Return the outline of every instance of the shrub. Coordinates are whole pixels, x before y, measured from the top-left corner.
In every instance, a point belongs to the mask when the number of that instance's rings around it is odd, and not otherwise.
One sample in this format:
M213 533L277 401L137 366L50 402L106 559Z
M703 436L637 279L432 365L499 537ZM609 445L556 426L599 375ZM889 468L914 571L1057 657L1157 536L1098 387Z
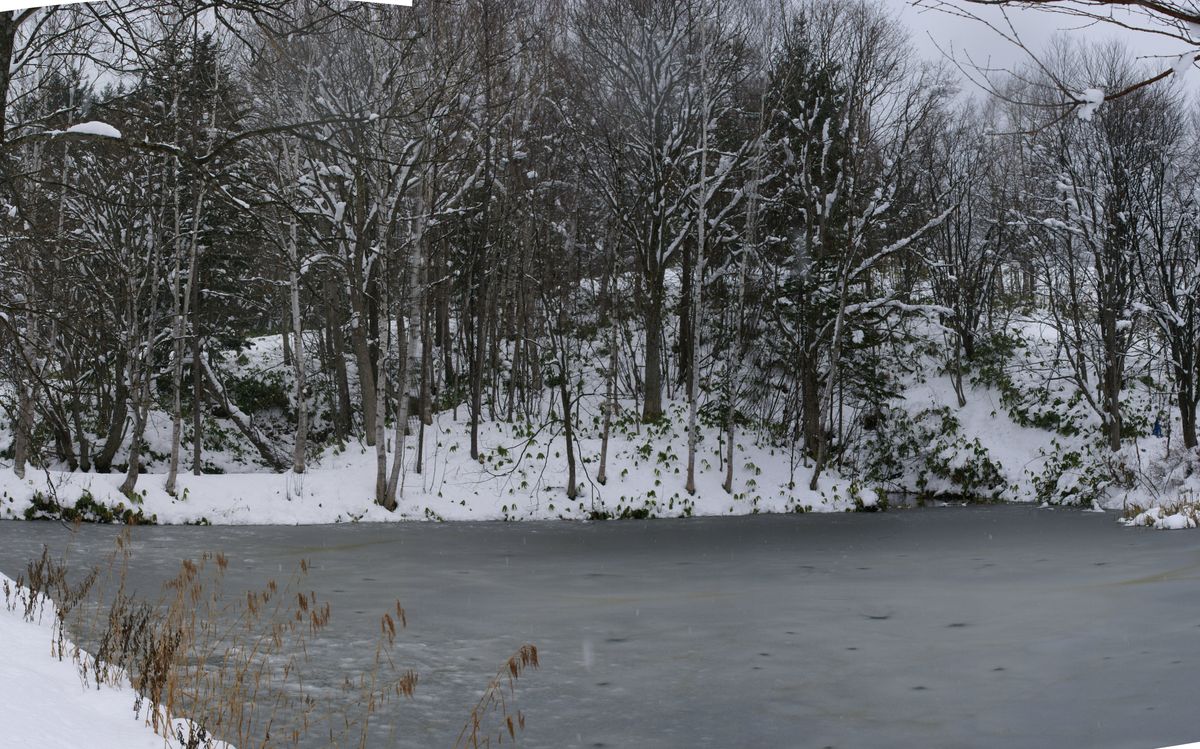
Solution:
M915 493L922 497L951 494L974 498L998 499L1007 487L1001 464L993 459L977 438L969 440L962 434L960 424L951 407L927 408L911 417L904 409L894 408L885 410L879 419L879 426L866 441L863 459L866 478L873 484Z
M1131 477L1117 475L1126 473L1107 459L1109 450L1090 443L1078 448L1070 448L1053 439L1052 448L1040 472L1031 478L1038 499L1053 504L1090 506L1099 503L1110 487Z
M288 391L281 373L259 373L255 375L235 380L229 388L230 396L240 409L249 414L271 411L286 412L290 406Z
M1010 368L1017 357L1023 357L1028 360L1031 356L1024 342L1016 335L1002 332L982 339L978 345L974 362L974 373L971 379L974 384L999 391L1001 405L1012 420L1021 426L1044 429L1065 436L1080 434L1083 419L1080 412L1082 397L1078 392L1065 396L1048 381L1040 381L1033 383L1020 383L1012 376Z
M61 505L56 498L48 497L40 492L35 492L31 500L30 506L25 509L23 517L27 520L57 520L69 522L82 522L104 524L110 524L118 521L127 525L151 525L156 523L156 515L146 516L140 508L128 508L122 501L111 507L98 502L91 493L85 490L74 505Z

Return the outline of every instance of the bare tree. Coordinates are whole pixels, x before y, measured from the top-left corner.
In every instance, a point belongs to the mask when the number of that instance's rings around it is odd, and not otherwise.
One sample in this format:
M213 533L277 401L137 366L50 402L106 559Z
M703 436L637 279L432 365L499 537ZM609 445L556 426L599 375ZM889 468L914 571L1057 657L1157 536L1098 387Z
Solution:
M915 7L935 10L970 19L989 29L1025 53L1030 68L1037 74L1026 79L1044 91L1039 95L1018 100L1025 108L1036 107L1044 113L1026 124L1034 129L1063 120L1074 114L1091 112L1105 102L1121 98L1170 78L1183 76L1200 61L1200 9L1192 1L1158 0L910 0ZM1072 28L1087 28L1100 24L1130 31L1145 32L1166 41L1183 43L1188 49L1178 55L1163 55L1166 59L1136 76L1103 88L1092 86L1081 88L1067 78L1061 77L1042 51L1030 49L1017 31L1008 11L1017 9L1032 9L1068 19ZM1019 71L993 69L972 59L968 52L964 57L954 59L960 70L995 96L1017 104L1004 80ZM989 6L1000 10L999 20L991 20L974 11L970 6Z

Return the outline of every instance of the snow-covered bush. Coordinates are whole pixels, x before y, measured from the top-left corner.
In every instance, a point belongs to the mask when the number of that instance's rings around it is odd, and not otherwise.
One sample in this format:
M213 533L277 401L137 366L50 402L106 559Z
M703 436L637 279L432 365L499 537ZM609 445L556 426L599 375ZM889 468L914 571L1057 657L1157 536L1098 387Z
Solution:
M1049 379L1035 374L1045 366L1037 360L1030 344L1016 331L1004 331L988 337L978 345L972 378L973 385L995 389L1000 394L1000 402L1011 419L1021 426L1049 430L1066 437L1080 433L1083 414L1080 406L1081 396L1076 392L1064 392L1061 386L1052 385Z
M1120 463L1101 445L1094 442L1086 442L1081 445L1063 443L1056 439L1052 441L1052 450L1045 454L1045 460L1039 472L1031 477L1037 500L1051 504L1090 506L1101 506L1110 488L1129 480L1128 474L1119 468Z
M290 390L285 384L283 375L279 372L264 372L258 371L239 378L230 384L229 389L230 396L241 410L248 414L256 414L270 412L286 413L291 406L289 395Z
M132 500L133 507L126 506L122 501L110 506L96 500L90 491L84 490L74 503L61 504L57 498L38 492L34 493L29 505L25 509L23 514L24 520L60 520L68 522L82 522L108 524L118 522L128 525L144 525L156 523L156 517L152 515L148 516L137 506L139 497L135 494Z
M871 482L922 497L951 495L973 498L1000 499L1007 487L1002 468L990 455L977 438L965 436L960 423L950 406L923 409L912 417L901 408L890 408L879 417L877 429L870 433L864 454L866 475Z

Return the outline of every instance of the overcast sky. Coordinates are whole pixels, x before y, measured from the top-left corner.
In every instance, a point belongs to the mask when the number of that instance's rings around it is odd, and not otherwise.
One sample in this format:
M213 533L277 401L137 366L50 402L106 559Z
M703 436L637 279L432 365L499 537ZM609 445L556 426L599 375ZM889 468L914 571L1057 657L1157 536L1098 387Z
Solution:
M914 7L909 0L884 0L910 29L913 42L927 58L936 59L943 56L938 47L965 62L967 53L978 64L1009 68L1028 59L1026 54L982 23L933 9ZM1037 9L1020 8L1008 10L1008 15L1023 40L1031 50L1038 51L1057 33L1066 33L1091 40L1117 39L1123 42L1135 56L1147 58L1148 63L1163 69L1171 67L1176 59L1189 48L1184 43L1147 33L1138 33L1103 23L1082 28L1079 20ZM998 8L960 3L966 8L983 18L1002 23L1003 17ZM1195 70L1187 78L1185 84L1190 91L1200 90L1200 70Z

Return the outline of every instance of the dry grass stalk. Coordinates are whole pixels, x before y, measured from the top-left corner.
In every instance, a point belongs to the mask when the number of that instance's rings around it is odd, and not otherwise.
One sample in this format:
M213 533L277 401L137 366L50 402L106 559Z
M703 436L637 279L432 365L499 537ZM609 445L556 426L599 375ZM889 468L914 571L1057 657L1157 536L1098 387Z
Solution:
M497 744L503 744L505 735L513 742L517 730L523 730L525 726L524 713L515 707L516 681L529 668L539 668L537 646L526 644L507 660L489 684L480 700L472 710L456 741L455 749L477 749L490 746L494 734ZM498 714L500 729L485 729L487 722Z
M131 538L126 528L103 569L94 566L73 582L65 559L54 560L47 549L28 565L15 590L3 584L5 606L32 621L41 617L48 604L55 619L54 656L74 659L84 683L92 686L131 684L139 695L135 709L158 734L182 749L220 749L226 742L241 749L299 746L301 741L320 734L330 747L367 744L372 716L395 699L412 699L419 679L415 670L398 668L392 656L399 630L407 628L407 614L399 601L380 617L380 633L371 667L341 681L346 710L324 709L336 701L313 699L305 673L309 644L330 624L332 607L301 586L311 566L301 559L297 571L282 585L273 579L241 596L226 596L222 585L229 561L219 553L181 562L179 573L163 584L161 598L153 603L137 599L127 588ZM524 644L496 673L458 736L456 747L487 747L524 728L524 714L515 708L515 682L527 669L539 667L537 647ZM75 646L68 653L66 631L69 624L77 643L94 651L92 656ZM497 727L484 729L496 717Z
M130 683L139 695L135 709L157 733L187 749L217 749L224 741L242 749L295 746L315 731L327 733L330 746L365 745L371 715L396 698L412 698L418 681L415 671L397 668L391 656L398 629L408 622L398 601L378 642L372 667L342 683L349 694L341 710L329 706L340 701L312 699L304 673L310 641L321 634L332 618L332 606L301 586L310 566L305 559L285 585L273 580L243 596L226 597L222 585L229 560L217 553L182 562L179 573L163 585L161 598L154 604L139 600L127 590L129 532L119 537L104 576L96 567L73 583L65 562L53 559L47 550L29 564L16 589L4 584L5 605L32 621L49 605L56 619L55 655L74 658L85 683L96 687ZM94 657L77 647L67 653L65 632L69 624L77 642L94 650Z

